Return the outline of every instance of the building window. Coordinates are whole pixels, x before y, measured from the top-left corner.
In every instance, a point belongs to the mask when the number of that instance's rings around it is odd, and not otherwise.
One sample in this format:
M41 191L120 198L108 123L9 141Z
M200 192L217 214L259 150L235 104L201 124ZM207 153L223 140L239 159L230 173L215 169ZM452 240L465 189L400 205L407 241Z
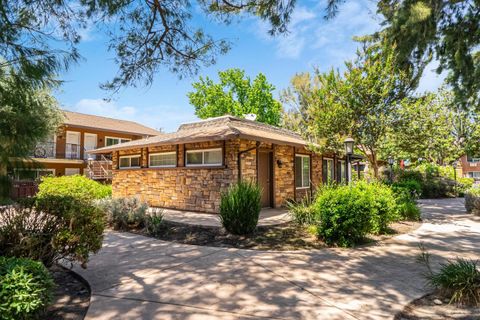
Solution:
M44 176L55 176L55 169L14 169L14 176L15 180L36 180Z
M105 137L106 146L110 146L114 145L131 141L131 139L124 138L112 137Z
M80 168L65 168L65 176L78 175L80 174Z
M215 166L222 165L222 148L216 149L194 150L188 150L186 153L186 166Z
M140 155L133 155L131 156L121 156L119 159L119 167L122 168L140 168Z
M322 162L322 179L324 183L330 183L334 181L334 163L333 159L326 159L324 158Z
M165 153L160 153L150 154L149 157L149 167L175 167L176 165L176 160L177 156L176 152L163 152Z
M337 181L341 183L345 182L346 178L346 174L345 161L341 160L340 159L337 163Z
M479 179L480 177L480 172L468 172L468 177L470 178Z
M296 188L309 188L310 186L310 156L308 155L295 155L295 184Z

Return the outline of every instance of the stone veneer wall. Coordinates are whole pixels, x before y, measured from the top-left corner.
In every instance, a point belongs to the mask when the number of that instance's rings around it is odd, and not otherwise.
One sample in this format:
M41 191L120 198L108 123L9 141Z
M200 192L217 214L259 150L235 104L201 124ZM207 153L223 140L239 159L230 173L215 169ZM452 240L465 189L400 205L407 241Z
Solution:
M177 209L210 212L219 212L220 194L238 179L238 152L256 147L256 141L235 139L227 141L215 141L154 147L121 151L113 153L114 171L112 185L113 197L119 197L138 196L152 206L164 207ZM304 149L296 149L291 146L262 143L258 147L262 150L272 150L274 154L274 207L280 207L284 205L286 200L297 198L298 199L310 193L309 189L295 192L294 181L294 156L295 152L311 153ZM184 158L185 150L214 148L218 147L224 148L224 165L217 167L186 167ZM148 168L148 153L177 151L177 168ZM241 154L241 167L242 179L257 180L257 160L256 149ZM118 169L118 156L140 154L142 169ZM312 159L312 186L321 181L321 156L315 155ZM282 161L281 168L277 163L277 159Z

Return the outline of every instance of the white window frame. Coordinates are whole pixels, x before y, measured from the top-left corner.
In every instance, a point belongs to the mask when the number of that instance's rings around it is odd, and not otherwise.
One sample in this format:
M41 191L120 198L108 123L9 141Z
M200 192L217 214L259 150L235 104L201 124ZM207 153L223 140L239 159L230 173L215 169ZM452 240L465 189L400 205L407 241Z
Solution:
M105 136L105 146L107 146L107 139L117 139L118 141L118 143L112 145L115 145L128 142L132 141L133 140L129 138L125 138L110 136ZM121 142L121 140L126 140L128 141Z
M149 167L154 168L167 168L176 167L177 165L177 153L176 151L172 151L170 152L161 152L153 153L149 154ZM160 155L166 155L169 154L174 154L175 156L175 164L171 165L158 165L152 166L151 163L151 156Z
M131 158L140 158L139 163L141 163L141 156L140 154L137 154L133 155L129 155L119 156L118 161L118 165L119 169L137 169L142 167L140 166L131 166ZM121 164L121 159L124 159L122 158L126 158L130 159L130 166L126 167L122 167Z
M298 157L302 158L302 165L301 184L302 186L300 187L295 186L296 189L308 189L311 187L311 183L310 179L311 175L311 164L310 155L302 154L295 154L295 161L296 163L296 158ZM304 158L306 158L308 159L309 167L308 182L308 186L303 186L304 180L303 173L303 164Z
M185 162L187 167L209 167L222 166L223 164L223 159L220 160L220 163L209 164L205 164L205 152L214 151L218 151L222 152L222 150L222 148L213 148L209 149L200 149L186 150L185 157ZM188 161L188 154L191 153L199 153L201 152L202 154L202 164L189 164ZM223 157L223 153L222 153L222 157Z

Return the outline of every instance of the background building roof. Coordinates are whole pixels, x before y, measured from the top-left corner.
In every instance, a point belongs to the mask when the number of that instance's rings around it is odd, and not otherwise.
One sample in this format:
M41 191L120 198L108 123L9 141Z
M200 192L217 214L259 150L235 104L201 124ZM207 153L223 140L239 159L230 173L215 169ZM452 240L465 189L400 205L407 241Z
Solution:
M71 126L89 128L95 128L101 130L123 133L134 134L144 136L156 136L162 134L161 132L133 121L122 120L105 117L86 114L64 110L63 109L64 119L64 125Z

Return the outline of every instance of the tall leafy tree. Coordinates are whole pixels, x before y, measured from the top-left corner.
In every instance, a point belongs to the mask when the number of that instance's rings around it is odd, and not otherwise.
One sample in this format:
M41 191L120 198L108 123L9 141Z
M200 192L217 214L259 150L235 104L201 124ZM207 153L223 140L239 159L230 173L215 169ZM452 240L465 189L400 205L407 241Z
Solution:
M480 0L460 0L456 1L444 0L378 0L377 5L377 13L383 18L381 30L369 38L374 41L381 39L389 46L395 45L398 67L404 69L416 68L420 69L434 58L439 62L436 72L448 71L447 83L453 88L457 102L466 107L474 106L479 109L480 97L480 37ZM327 17L333 18L345 0L329 0Z
M397 111L397 124L389 130L387 142L385 146L385 152L406 159L416 160L422 158L432 163L443 164L449 163L457 159L462 155L468 152L478 154L478 141L480 141L478 119L478 113L463 109L455 103L454 94L450 91L443 88L437 93L432 93L420 98L405 99Z
M195 23L192 16L214 17L217 21L228 23L234 18L244 15L254 15L270 23L272 33L285 32L294 4L293 0L282 1L232 0L209 1L203 0L194 3L189 0L80 0L76 1L58 0L0 0L0 67L13 67L17 74L36 82L48 80L48 75L58 72L79 59L77 46L81 38L82 29L94 26L100 32L105 32L110 40L109 47L116 53L115 58L119 68L116 76L103 86L108 89L117 90L124 86L142 84L151 85L154 74L164 68L181 76L196 73L201 66L207 66L215 63L216 57L229 49L229 42L224 39L215 39L204 32L203 28Z
M312 81L309 75L297 75L292 82L292 87L284 93L284 101L295 101L298 106L288 118L300 119L300 129L309 139L314 141L325 149L341 152L343 139L350 135L355 141L358 149L371 165L375 177L378 177L380 155L388 129L394 126L397 120L394 115L401 101L408 95L412 88L412 79L409 74L396 69L393 51L384 52L375 47L370 47L358 52L356 61L346 63L346 71L342 74L333 70L325 74L317 71ZM297 125L293 120L293 128Z
M220 116L228 114L238 116L242 116L246 114L253 113L257 115L257 121L263 122L273 125L279 125L280 121L282 108L280 102L273 98L273 92L276 88L269 83L264 75L260 73L253 80L246 76L244 71L239 69L229 69L219 72L219 82L215 83L212 79L200 77L198 82L193 83L194 91L187 94L190 102L195 108L195 114L201 119Z
M18 76L13 70L4 68L0 70L0 188L6 189L4 184L8 166L13 163L14 165L16 159L24 159L29 157L36 144L44 140L55 131L61 119L61 113L57 107L57 103L50 93L50 87L46 86L40 87L31 85L30 81L24 81L23 77Z

